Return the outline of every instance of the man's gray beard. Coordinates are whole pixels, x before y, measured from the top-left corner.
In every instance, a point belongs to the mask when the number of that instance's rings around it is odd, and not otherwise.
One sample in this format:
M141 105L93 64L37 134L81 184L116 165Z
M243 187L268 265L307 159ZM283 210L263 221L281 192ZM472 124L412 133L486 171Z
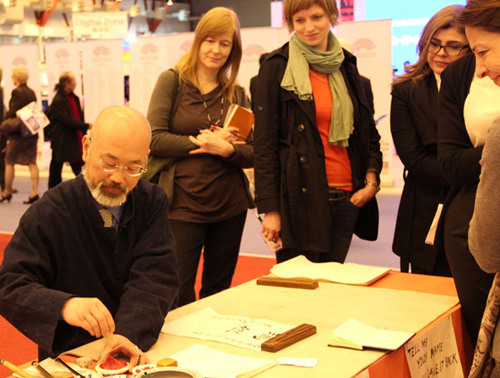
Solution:
M97 202L103 206L109 207L118 206L122 205L126 201L129 190L126 188L125 192L116 197L109 196L102 191L103 181L96 185L92 184L89 178L86 165L82 166L82 174L85 181L93 197Z

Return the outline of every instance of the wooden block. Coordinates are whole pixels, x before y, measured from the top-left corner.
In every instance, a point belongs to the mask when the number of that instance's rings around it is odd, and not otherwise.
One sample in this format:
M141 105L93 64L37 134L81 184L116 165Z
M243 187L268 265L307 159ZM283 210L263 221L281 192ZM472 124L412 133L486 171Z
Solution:
M264 276L257 279L257 285L277 286L282 287L299 288L312 290L318 288L318 281L313 279L305 278L284 278L273 276Z
M276 352L289 346L295 343L316 333L317 331L314 325L307 324L303 324L296 327L274 337L268 340L261 344L261 350L269 352Z

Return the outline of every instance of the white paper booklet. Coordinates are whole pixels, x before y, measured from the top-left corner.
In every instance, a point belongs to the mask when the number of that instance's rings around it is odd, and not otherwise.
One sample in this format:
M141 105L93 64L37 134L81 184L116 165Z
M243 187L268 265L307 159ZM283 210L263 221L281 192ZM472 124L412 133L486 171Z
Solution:
M361 350L365 348L371 348L385 350L396 350L408 341L415 333L375 328L369 325L353 319L349 319L333 331L333 335L328 346L342 347Z
M242 316L225 315L219 314L209 307L203 309L173 321L167 321L162 328L162 332L179 336L190 337L206 340L212 340L234 345L250 349L261 350L261 344L271 338L288 330L295 326L286 325L265 319L254 319Z
M276 265L271 269L271 273L279 277L286 278L307 278L345 284L358 285L368 285L372 283L387 274L392 268L370 266L353 263L346 263L342 264L337 262L317 263L310 262L305 256L301 255Z

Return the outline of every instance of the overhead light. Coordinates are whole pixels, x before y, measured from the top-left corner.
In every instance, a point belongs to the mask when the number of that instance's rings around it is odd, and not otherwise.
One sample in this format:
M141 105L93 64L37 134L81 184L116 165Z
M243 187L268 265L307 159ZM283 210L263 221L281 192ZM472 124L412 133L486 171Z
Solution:
M173 1L172 0L168 0L166 4L168 6L172 6L173 5Z

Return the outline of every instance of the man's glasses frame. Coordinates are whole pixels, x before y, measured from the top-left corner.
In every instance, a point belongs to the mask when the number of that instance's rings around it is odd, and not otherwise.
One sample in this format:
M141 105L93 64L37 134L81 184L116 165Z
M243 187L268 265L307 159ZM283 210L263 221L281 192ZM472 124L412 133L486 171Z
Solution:
M104 172L110 173L115 172L120 168L122 168L125 174L131 177L137 177L141 175L148 170L139 164L123 165L113 161L110 159L105 157L101 157L96 161Z
M122 165L110 158L104 157L99 158L95 160L96 162L103 171L107 173L111 173L116 172L120 167L126 175L130 177L140 177L143 173L147 172L147 168L146 168L139 164ZM92 147L92 141L93 140L89 139L90 147Z

